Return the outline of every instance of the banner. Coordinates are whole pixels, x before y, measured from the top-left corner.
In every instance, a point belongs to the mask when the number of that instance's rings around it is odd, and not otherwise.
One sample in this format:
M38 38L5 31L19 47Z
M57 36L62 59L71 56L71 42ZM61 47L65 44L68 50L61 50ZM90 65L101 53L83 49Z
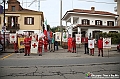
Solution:
M37 54L38 52L38 42L36 41L31 41L31 48L30 52L34 54Z
M76 34L76 44L81 44L81 34Z
M103 48L111 48L111 38L103 38Z
M67 42L68 36L68 32L64 32L62 36L62 40L63 42Z
M18 48L20 49L25 48L24 43L24 39L26 38L21 37L19 38L18 39Z
M93 40L88 40L88 48L90 49L94 48L94 45L95 41Z
M17 38L16 34L10 34L10 43L16 43L17 42Z
M61 41L61 32L55 32L55 40L57 41Z

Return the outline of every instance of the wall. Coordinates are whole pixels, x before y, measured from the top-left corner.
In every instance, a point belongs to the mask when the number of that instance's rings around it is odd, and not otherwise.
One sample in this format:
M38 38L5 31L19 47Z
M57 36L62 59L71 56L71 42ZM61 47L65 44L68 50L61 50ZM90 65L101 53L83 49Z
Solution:
M79 17L78 21L75 22L78 22L74 24L81 24L81 20L83 19L87 19L90 20L90 25L95 25L95 20L101 20L103 24L103 25L107 25L107 21L114 21L114 26L115 24L115 17L105 16L101 16L89 15L81 15L77 16ZM72 17L77 17L75 15Z
M18 22L20 25L20 30L41 30L42 29L41 24L41 16L39 15L34 15L22 14L19 18L19 22ZM24 17L34 17L34 25L24 25Z
M118 26L120 26L120 0L117 0L117 14L119 15L118 20Z

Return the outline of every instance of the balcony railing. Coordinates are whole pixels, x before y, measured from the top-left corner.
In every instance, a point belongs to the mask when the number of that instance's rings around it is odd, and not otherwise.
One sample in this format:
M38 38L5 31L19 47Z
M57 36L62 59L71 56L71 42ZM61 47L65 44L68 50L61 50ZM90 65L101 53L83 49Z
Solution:
M18 24L16 24L12 26L9 24L6 28L6 30L11 30L9 31L13 30L16 31L20 29L20 25Z

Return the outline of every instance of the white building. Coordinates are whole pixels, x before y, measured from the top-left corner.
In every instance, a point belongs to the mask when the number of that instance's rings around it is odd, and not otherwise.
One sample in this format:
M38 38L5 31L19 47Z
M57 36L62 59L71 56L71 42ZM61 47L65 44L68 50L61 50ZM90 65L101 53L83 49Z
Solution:
M117 14L118 16L116 18L118 23L117 23L119 27L120 25L120 0L113 0L118 3L117 4L117 5L114 10L116 10L114 11L118 13Z
M116 26L117 23L116 22L115 17L118 15L109 12L101 11L95 11L95 7L91 7L91 10L75 9L67 11L65 15L63 16L62 20L66 22L66 26L67 26L69 25L67 25L69 21L72 24L68 27L67 27L68 33L71 34L72 34L72 36L76 33L81 33L83 37L86 36L90 37L88 36L90 36L94 38L96 38L99 32L120 32L120 26Z

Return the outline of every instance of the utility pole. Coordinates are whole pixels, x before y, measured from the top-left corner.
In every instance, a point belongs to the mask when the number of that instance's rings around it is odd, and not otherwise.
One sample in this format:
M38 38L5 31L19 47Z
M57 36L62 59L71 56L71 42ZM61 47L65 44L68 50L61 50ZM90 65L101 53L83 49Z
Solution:
M38 7L38 11L40 11L40 1L42 0L38 0ZM27 7L30 7L33 3L37 1L37 0L33 0L29 6ZM47 0L43 0L41 1L45 1Z
M3 0L4 6L4 27L6 27L5 20L5 2L7 1ZM3 51L5 51L5 30L3 33L4 40Z
M61 36L61 40L60 45L62 45L62 0L60 0L60 25L61 29L60 27Z
M62 26L62 0L60 0L60 26ZM61 30L62 32L62 27Z

